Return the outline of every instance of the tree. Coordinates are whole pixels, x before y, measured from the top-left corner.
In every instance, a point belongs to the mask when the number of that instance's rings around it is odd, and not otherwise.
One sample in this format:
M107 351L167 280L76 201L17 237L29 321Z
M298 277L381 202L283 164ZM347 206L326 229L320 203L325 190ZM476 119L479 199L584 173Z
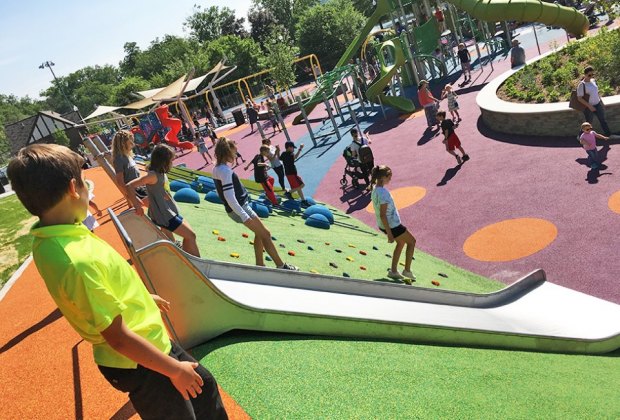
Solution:
M206 48L206 53L210 58L212 67L225 57L227 58L226 64L230 66L237 65L237 70L227 79L231 80L250 75L259 71L264 67L264 59L259 45L252 38L241 38L229 35L221 37L216 40L209 43Z
M125 56L119 64L119 69L122 75L125 76L133 75L136 68L136 64L138 57L141 53L141 51L136 42L126 42L124 45Z
M324 68L333 68L349 45L359 33L365 23L366 18L354 8L351 0L334 0L323 5L314 6L303 13L297 26L299 47L301 55L305 55L313 53L317 55Z
M57 130L51 135L54 139L56 144L61 145L66 147L70 147L70 140L64 130Z
M112 104L119 106L125 105L140 99L140 97L136 95L137 92L149 89L150 87L149 83L145 80L137 76L131 76L125 78L115 86L113 87L112 96Z
M13 95L6 95L0 94L0 165L5 164L9 157L11 148L7 137L4 130L4 126L14 123L33 115L47 107L45 101L34 100L28 97L19 98Z
M276 19L272 13L261 6L253 6L248 13L248 20L251 25L251 30L250 35L255 41L262 45L274 26L277 25Z
M372 0L352 0L355 9L367 17L371 16L375 8L375 7Z
M190 31L190 36L202 43L212 41L222 36L229 35L234 35L242 37L247 36L247 32L243 25L245 18L236 18L235 11L227 7L212 6L204 9L199 5L194 5L194 11L192 15L187 18L183 25Z
M266 64L271 70L270 75L280 89L287 89L297 81L293 67L293 62L299 51L298 47L293 46L291 40L282 29L276 27L266 40L264 46L266 50Z
M319 4L319 0L253 0L254 8L262 9L270 13L275 19L277 23L281 25L286 29L293 39L297 39L295 31L298 18L304 11L313 6Z

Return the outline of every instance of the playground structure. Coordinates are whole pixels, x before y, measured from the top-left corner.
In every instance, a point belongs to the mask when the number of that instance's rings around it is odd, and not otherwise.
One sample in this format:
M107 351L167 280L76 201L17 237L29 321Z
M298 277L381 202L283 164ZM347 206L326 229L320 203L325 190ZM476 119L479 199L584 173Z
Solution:
M526 22L539 22L551 26L557 26L576 36L581 36L585 34L589 26L587 17L575 9L536 0L448 0L447 5L446 23L450 29L442 32L435 16L422 23L424 17L433 15L429 2L425 1L378 0L374 11L358 35L351 43L336 65L336 69L351 61L362 47L362 58L365 58L369 35L391 34L392 38L374 45L373 52L379 62L378 74L369 84L366 95L369 101L389 105L400 112L408 113L413 111L413 103L405 97L403 86L416 85L436 69L439 77L445 74L445 62L437 63L438 58L431 54L438 48L448 53L455 63L453 49L457 42L464 41L461 23L466 23L467 29L474 38L478 59L482 58L478 42L484 42L489 56L501 49L507 50L510 40L510 31L506 24L503 36L496 36L483 22L513 21ZM385 17L391 22L393 28L403 28L399 35L394 30L373 32L373 28ZM318 102L311 98L303 103L303 114L298 116L293 123L300 123L304 116L310 114ZM316 89L326 93L334 91L333 86L319 84ZM455 8L467 13L465 19L460 19ZM392 87L392 95L383 92L388 85ZM474 24L471 17L479 20L478 29ZM394 87L399 86L399 93ZM397 92L401 97L397 99Z

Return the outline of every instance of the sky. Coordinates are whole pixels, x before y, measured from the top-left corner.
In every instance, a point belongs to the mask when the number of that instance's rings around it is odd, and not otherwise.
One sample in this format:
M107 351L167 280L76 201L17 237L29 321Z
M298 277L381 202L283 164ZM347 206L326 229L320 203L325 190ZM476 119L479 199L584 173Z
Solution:
M49 87L53 78L49 68L39 69L40 65L47 61L55 63L52 69L57 77L65 76L84 67L109 64L117 66L124 56L123 45L127 42L136 42L141 49L146 49L151 41L166 34L181 36L190 35L183 28L183 21L192 14L194 3L203 7L216 6L225 6L235 10L237 17L245 17L247 22L247 12L251 6L251 0L210 0L202 2L198 0L114 0L93 1L76 0L0 0L0 94L39 98L39 93Z

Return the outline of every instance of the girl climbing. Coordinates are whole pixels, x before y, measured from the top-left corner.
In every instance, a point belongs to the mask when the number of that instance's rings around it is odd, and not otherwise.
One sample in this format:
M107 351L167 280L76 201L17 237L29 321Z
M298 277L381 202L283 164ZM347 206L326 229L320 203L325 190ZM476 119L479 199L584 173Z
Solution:
M388 243L397 242L392 256L391 267L387 274L389 278L402 281L410 285L416 279L415 275L411 272L411 264L413 257L416 241L412 234L402 224L397 210L392 197L386 187L390 182L392 178L392 171L388 166L382 165L378 165L373 168L371 174L371 184L372 190L371 197L377 222L378 228L388 236ZM399 260L403 249L406 244L406 256L405 265L402 275L398 270Z

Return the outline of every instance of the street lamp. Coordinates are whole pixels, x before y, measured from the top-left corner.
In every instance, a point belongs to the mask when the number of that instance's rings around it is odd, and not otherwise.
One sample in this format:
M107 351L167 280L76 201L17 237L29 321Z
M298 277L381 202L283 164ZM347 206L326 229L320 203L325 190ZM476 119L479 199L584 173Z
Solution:
M67 102L71 105L74 111L78 111L78 110L77 106L73 105L66 95L54 72L52 68L55 64L54 62L50 61L44 61L39 67L39 69L44 69L45 67L49 68L56 83L63 96Z

